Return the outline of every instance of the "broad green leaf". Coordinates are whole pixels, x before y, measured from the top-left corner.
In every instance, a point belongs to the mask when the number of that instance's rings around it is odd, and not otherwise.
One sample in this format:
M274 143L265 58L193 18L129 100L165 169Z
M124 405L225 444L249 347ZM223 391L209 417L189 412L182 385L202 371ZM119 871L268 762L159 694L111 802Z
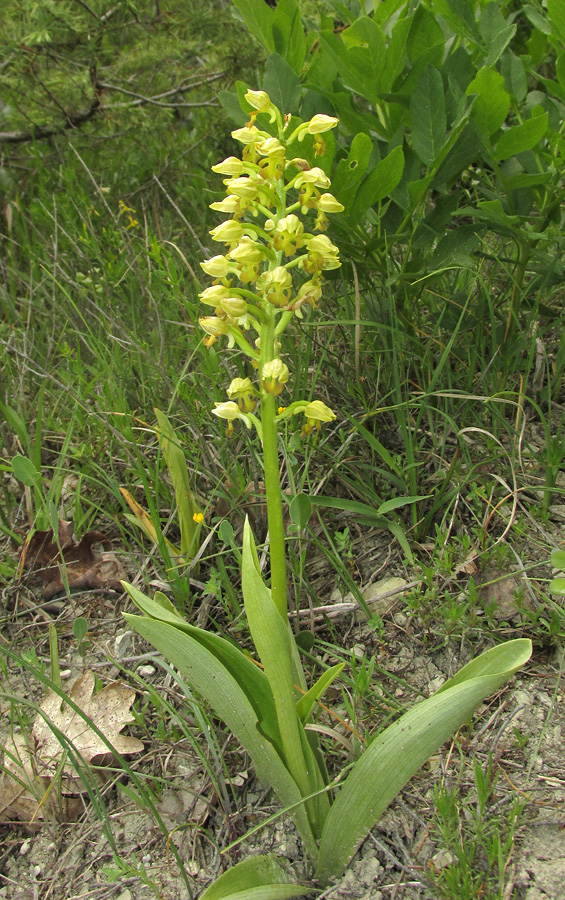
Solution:
M278 0L274 10L272 25L273 39L276 51L283 57L295 73L299 74L304 64L307 48L307 43L299 7L296 0Z
M312 504L309 496L302 492L294 497L289 506L289 511L292 521L301 529L306 527L310 518L312 510Z
M177 507L181 537L181 555L188 558L196 553L198 535L200 528L193 518L200 510L190 484L187 464L185 456L173 427L166 415L156 408L154 410L158 424L156 431L159 438L160 445L173 485Z
M276 51L272 32L273 14L272 9L262 0L233 0L234 5L239 11L251 34L271 53Z
M437 66L441 65L445 44L445 39L443 31L436 18L427 10L423 4L419 4L413 17L410 31L407 41L407 50L410 61L413 65L423 59L425 65L430 64Z
M321 697L325 691L342 671L344 667L345 663L339 663L325 671L314 685L296 702L296 710L300 720L304 723L308 717L314 705Z
M231 867L214 881L200 896L199 900L284 900L291 897L304 895L311 892L310 888L297 884L290 880L289 876L273 855L255 855L244 860Z
M127 623L158 649L186 679L192 688L206 700L231 731L251 758L259 780L271 786L283 806L294 806L292 814L310 856L316 855L316 842L304 807L301 802L301 793L273 744L261 732L257 716L249 698L238 682L212 653L197 640L177 626L150 618L126 614Z
M540 115L536 115L519 125L514 126L503 132L496 145L495 152L496 161L500 161L534 148L545 134L548 127L548 113L544 112Z
M362 16L348 28L343 31L341 36L336 35L331 31L325 30L320 33L320 39L328 53L332 57L342 79L350 88L370 101L373 105L377 105L379 93L382 89L381 78L386 62L386 47L384 35L379 25L370 17Z
M519 639L495 647L471 662L431 697L415 706L374 740L352 769L329 812L322 836L316 874L323 887L331 878L344 870L361 841L404 785L436 750L467 721L480 703L497 690L531 657L531 641Z
M241 652L238 647L216 634L193 626L186 622L163 593L157 591L154 598L150 598L133 586L124 582L124 587L138 607L149 617L174 626L196 641L208 652L212 654L217 660L237 682L248 698L255 711L262 732L282 755L282 747L272 693L265 675L260 668Z
M412 145L415 152L426 166L431 167L438 162L439 151L445 142L447 124L446 120L445 97L443 82L440 72L432 66L428 66L422 73L413 93L410 102L412 133Z
M561 596L565 595L565 577L558 577L551 580L549 584L549 592Z
M555 568L559 569L565 572L565 550L554 550L551 554L551 565Z
M527 78L524 61L509 49L504 55L501 62L501 69L504 76L507 87L518 103L525 99L527 92Z
M332 179L332 194L344 205L346 212L352 208L357 190L368 166L373 149L372 141L366 134L361 133L354 136L347 158L340 160Z
M390 93L393 89L397 77L402 73L406 66L406 46L411 24L411 18L400 18L394 25L389 39L387 43L384 66L380 73L380 92L384 94Z
M366 211L378 202L391 195L401 180L404 168L404 154L401 146L397 146L383 159L379 162L362 183L357 192L351 213L351 220L355 224L359 221Z
M475 18L474 5L468 0L435 0L435 5L438 10L450 23L454 28L458 34L465 34L479 41L480 35Z
M14 476L25 485L29 487L36 485L41 482L41 474L37 469L32 460L20 454L16 454L11 461L11 466Z
M394 498L383 503L378 507L377 512L378 515L384 515L389 512L426 499L431 495L411 496Z
M265 585L260 572L253 537L249 523L246 518L243 535L242 588L245 608L251 634L273 694L283 749L283 756L289 771L304 797L314 793L319 787L319 774L311 770L305 759L301 724L296 712L295 683L292 646L293 638L288 622L284 620L273 603L270 591ZM309 810L327 808L328 798L324 795L306 803ZM318 818L321 813L317 812L314 820Z
M471 117L481 132L488 137L498 130L504 122L510 107L510 96L506 89L504 79L494 68L481 68L476 76L468 86L466 91L467 95L477 94L472 110Z
M561 0L547 0L547 9L554 33L559 37L562 42L565 42L565 3Z
M298 114L298 104L300 99L301 87L297 75L283 57L276 52L267 59L263 81L263 88L283 115L289 113L294 115Z

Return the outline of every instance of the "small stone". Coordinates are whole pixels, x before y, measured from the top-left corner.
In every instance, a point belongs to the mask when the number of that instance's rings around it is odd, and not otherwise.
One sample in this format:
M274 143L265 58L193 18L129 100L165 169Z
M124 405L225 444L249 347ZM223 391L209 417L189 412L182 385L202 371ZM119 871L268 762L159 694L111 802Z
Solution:
M119 660L124 658L133 651L134 631L128 630L116 636L114 643L114 656Z
M126 889L118 895L117 900L131 900L132 896L132 895L129 889Z
M70 668L68 669L64 669L60 671L60 676L62 680L69 680L72 674L72 670Z
M513 698L517 706L527 706L531 705L532 701L531 695L528 691L524 690L516 690L513 695Z
M29 852L31 844L31 839L27 838L29 839L24 840L19 850L19 855L24 856Z
M143 665L137 668L137 674L144 678L154 675L156 670L154 666L148 665Z

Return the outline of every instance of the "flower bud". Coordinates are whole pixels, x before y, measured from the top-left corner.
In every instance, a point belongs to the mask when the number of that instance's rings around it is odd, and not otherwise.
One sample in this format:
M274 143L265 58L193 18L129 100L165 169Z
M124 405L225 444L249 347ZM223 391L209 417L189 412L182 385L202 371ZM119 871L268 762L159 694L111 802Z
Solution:
M220 304L221 300L231 296L230 289L222 285L212 285L198 295L201 301L207 305L216 307Z
M242 199L249 201L256 199L258 192L258 184L256 179L249 176L242 176L225 182L227 190L232 194L237 196Z
M230 318L239 318L244 317L247 313L247 303L243 298L235 297L229 297L221 300L219 306Z
M243 225L234 219L230 219L220 224L209 232L213 239L215 241L227 243L235 243L240 240L244 233Z
M317 134L326 132L337 126L339 122L337 118L328 116L323 114L316 114L307 124L307 130L309 134Z
M219 255L199 264L205 273L215 278L223 278L228 274L229 262L224 256Z
M240 205L240 198L235 195L229 195L223 199L224 200L209 204L209 208L218 211L231 214L239 214L241 210Z
M224 320L218 317L210 316L206 316L199 319L199 323L203 330L209 335L216 337L220 335L224 335L229 333L229 326Z
M212 171L222 175L239 176L244 172L244 165L241 159L231 156L220 163L211 167Z
M330 193L323 193L318 200L318 209L326 213L338 213L344 211L344 206Z
M262 385L264 390L268 393L278 395L282 392L284 385L288 380L290 374L287 366L278 358L265 363L262 369Z

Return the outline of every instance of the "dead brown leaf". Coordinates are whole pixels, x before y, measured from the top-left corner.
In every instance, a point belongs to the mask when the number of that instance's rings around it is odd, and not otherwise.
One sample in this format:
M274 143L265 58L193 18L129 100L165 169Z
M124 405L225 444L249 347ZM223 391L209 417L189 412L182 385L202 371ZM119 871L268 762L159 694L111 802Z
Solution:
M52 530L35 532L25 543L22 553L21 568L37 572L44 583L43 596L48 600L65 590L65 579L70 590L122 590L120 582L126 575L117 557L111 553L95 553L92 548L98 543L105 547L111 546L107 537L100 532L92 531L84 534L79 543L74 539L72 523L60 520L59 525L59 542L56 541Z
M73 755L80 757L83 764L105 765L113 761L113 754L102 739L91 726L90 722L104 735L118 753L125 755L140 752L144 746L138 739L120 734L126 724L133 721L130 711L136 693L120 682L113 682L94 695L95 675L88 671L74 682L68 696L90 721L86 720L56 693L52 691L41 704L42 713L37 715L28 741L20 734L15 734L6 744L4 760L5 771L0 780L0 818L17 819L31 826L43 819L44 809L60 821L69 821L76 817L83 808L81 795L86 791L63 741L59 740L53 726L64 735L71 747Z

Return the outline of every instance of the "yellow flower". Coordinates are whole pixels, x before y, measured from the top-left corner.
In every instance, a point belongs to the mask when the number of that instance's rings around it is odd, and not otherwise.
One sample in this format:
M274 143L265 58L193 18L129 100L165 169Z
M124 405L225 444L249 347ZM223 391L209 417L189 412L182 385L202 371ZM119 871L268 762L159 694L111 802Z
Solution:
M213 414L223 419L230 421L240 418L241 413L238 404L232 401L226 401L228 402L215 403L215 409L212 410Z
M204 515L201 513L194 513L193 518L192 516L193 520L196 524L201 524L204 520Z
M245 99L253 108L256 112L252 114L252 118L259 113L264 112L269 114L269 121L273 123L276 119L276 109L272 103L268 94L264 91L259 91L249 90L245 95Z
M273 242L274 249L278 251L282 250L286 257L291 257L303 244L302 236L304 231L304 226L295 214L290 214L283 218L276 224Z
M264 390L268 393L278 395L282 392L284 385L288 380L290 374L287 366L278 358L265 363L262 369L262 385Z
M224 335L229 333L229 326L224 320L218 317L210 316L206 316L199 319L199 323L203 330L209 335L216 337L220 335Z
M336 419L335 413L325 404L321 401L317 400L308 404L303 411L306 418L306 423L303 427L301 432L303 436L307 436L315 429L319 431L323 422L329 422Z
M292 278L290 274L284 266L279 266L273 269L263 272L258 280L257 285L258 289L264 294L266 300L275 306L280 307L284 306L289 303L292 287Z
M324 235L317 235L308 241L307 245L308 253L307 258L302 263L303 268L311 274L315 274L325 270L330 270L340 267L341 264L338 257L339 249Z
M236 400L241 411L247 413L253 412L257 402L256 397L257 395L254 386L249 378L234 378L227 390L228 397L232 400Z
M236 214L240 215L241 209L241 199L235 195L229 195L221 201L215 202L208 205L211 209L225 213Z

